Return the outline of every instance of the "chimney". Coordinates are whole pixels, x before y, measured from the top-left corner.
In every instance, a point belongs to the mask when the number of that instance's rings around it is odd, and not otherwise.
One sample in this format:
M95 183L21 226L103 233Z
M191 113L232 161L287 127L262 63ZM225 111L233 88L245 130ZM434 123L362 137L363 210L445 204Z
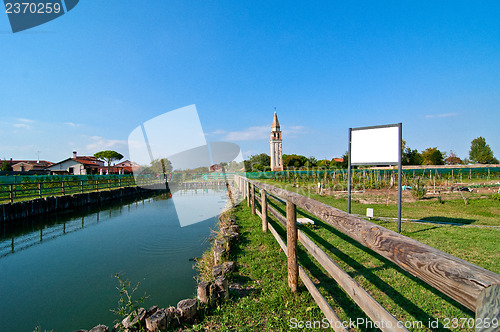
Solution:
M73 151L73 157L71 158L76 159L77 157L77 151Z

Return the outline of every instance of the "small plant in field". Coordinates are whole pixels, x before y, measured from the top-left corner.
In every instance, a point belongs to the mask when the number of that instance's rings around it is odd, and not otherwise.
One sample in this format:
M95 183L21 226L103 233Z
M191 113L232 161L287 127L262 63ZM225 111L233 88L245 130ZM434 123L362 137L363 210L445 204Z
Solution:
M493 200L497 200L500 201L500 193L495 193L494 194L493 193L491 197Z
M137 315L140 308L145 299L149 297L145 295L136 300L132 297L137 290L140 285L140 282L137 283L135 287L132 288L130 284L130 280L123 280L118 273L114 275L118 280L120 287L116 287L119 292L120 296L118 302L118 307L111 310L114 314L118 316L119 329L123 331L122 321L124 318L132 314Z
M411 193L414 199L418 200L422 199L425 195L427 191L424 184L423 185L423 181L421 181L421 177L417 177L412 181L411 186Z

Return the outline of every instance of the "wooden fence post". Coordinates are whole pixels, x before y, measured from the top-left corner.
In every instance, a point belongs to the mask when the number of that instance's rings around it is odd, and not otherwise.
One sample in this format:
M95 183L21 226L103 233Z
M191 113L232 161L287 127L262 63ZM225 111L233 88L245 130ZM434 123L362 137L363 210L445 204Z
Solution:
M250 183L247 181L245 185L246 195L247 203L247 207L250 207Z
M261 194L261 213L262 225L262 229L264 233L267 232L268 228L267 217L267 204L266 193L264 189L262 189L260 190Z
M83 180L80 181L81 193L84 193L84 189Z
M41 182L39 183L38 184L39 198L42 198L42 184Z
M63 181L62 179L61 183L62 195L66 194L65 193L64 179Z
M296 206L291 202L287 200L287 240L288 262L288 284L294 294L297 292L298 274L298 269L296 253L297 239L296 214Z
M500 284L494 284L481 292L477 300L476 316L475 317L476 323L481 322L482 326L476 327L476 332L496 331L499 326L498 324L500 317ZM496 321L496 324L493 323Z
M256 214L255 201L255 188L254 184L251 184L251 209L252 215L254 215Z
M9 186L9 190L10 202L13 203L14 194L13 191L13 186L11 183Z

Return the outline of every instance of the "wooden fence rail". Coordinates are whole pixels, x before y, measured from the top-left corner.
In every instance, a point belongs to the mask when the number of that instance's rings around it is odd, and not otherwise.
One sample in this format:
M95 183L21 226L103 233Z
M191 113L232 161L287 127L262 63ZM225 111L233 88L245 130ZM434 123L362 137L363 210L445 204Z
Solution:
M299 207L312 214L376 253L384 257L406 271L475 312L477 321L485 321L500 320L500 275L475 265L375 224L304 196L263 183L238 176L234 179L242 189L248 205L252 202L252 213L255 208L255 189L259 188L261 192L261 211L257 211L262 220L262 231L270 230L282 247L278 234L267 221L267 213L270 213L287 228L287 250L283 249L287 253L289 265L289 285L292 291L296 290L293 280L296 263L290 256L295 255L295 247L294 236L296 236L306 249L325 269L369 317L376 322L391 322L384 331L407 331L397 320L345 272L335 262L301 231L296 232L296 224L295 207ZM287 203L287 217L282 215L266 202L268 196L274 196ZM327 318L332 314L320 299L306 286ZM476 329L476 331L495 331L485 327Z

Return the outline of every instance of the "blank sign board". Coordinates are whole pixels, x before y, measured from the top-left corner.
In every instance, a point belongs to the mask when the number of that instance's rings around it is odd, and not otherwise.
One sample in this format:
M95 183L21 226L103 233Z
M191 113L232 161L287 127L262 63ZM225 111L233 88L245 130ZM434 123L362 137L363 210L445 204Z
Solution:
M351 132L351 164L356 165L397 164L399 163L400 147L400 125L390 125L388 126L361 128L353 128Z

